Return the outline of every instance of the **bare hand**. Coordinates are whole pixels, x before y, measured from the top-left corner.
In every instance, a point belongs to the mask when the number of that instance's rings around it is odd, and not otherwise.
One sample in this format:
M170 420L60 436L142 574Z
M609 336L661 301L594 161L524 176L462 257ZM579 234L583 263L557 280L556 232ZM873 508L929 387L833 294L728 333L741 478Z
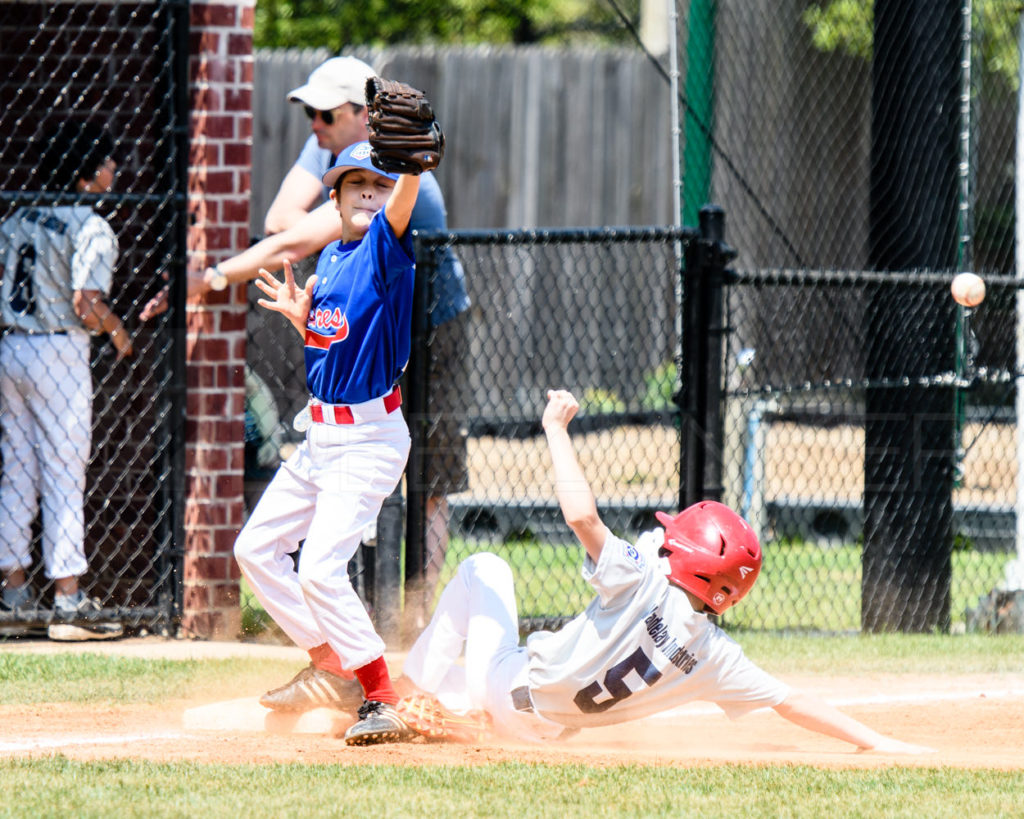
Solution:
M142 323L152 318L167 311L169 304L169 285L165 285L157 294L144 305L139 317ZM189 271L187 275L187 299L192 299L205 294L208 290L204 273ZM162 278L167 279L168 275L164 273Z
M545 430L552 429L566 429L579 409L579 404L570 392L563 390L549 390L547 394L548 402L542 417L542 425Z
M263 307L283 314L303 334L312 300L312 294L317 278L314 274L307 281L304 288L299 288L294 279L291 262L284 261L284 281L279 281L270 272L263 268L258 269L261 279L255 280L256 286L274 300L259 299L257 303Z
M166 311L169 305L169 286L165 285L155 296L146 303L139 315L140 320L144 322Z
M188 271L187 276L187 291L186 298L189 299L204 295L211 290L206 280L205 271Z
M116 360L120 361L133 355L133 347L130 335L126 330L122 328L110 334L110 338L117 352Z

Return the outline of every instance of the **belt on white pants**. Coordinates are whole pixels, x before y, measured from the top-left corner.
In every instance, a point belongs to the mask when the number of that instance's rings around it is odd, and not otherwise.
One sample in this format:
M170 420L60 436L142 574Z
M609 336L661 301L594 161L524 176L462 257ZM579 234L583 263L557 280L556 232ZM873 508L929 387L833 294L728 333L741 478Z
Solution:
M402 400L400 388L396 386L388 394L362 403L347 405L336 405L324 403L312 398L309 407L311 422L331 425L346 425L357 424L384 419L401 406Z
M556 726L557 724L541 715L536 709L533 703L531 694L528 686L522 685L511 690L510 695L513 707L518 712L531 714L544 723L545 730L550 733L550 726ZM565 740L577 734L580 729L563 726L561 732L553 738L557 740Z

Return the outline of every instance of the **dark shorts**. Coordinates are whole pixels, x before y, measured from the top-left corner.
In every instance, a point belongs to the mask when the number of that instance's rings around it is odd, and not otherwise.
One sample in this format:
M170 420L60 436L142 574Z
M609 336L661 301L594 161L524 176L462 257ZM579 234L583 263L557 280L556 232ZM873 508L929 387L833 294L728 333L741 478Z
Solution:
M468 379L466 330L468 315L467 311L436 328L432 335L428 403L431 422L427 435L426 467L427 494L431 496L443 496L468 490L466 408L466 400Z

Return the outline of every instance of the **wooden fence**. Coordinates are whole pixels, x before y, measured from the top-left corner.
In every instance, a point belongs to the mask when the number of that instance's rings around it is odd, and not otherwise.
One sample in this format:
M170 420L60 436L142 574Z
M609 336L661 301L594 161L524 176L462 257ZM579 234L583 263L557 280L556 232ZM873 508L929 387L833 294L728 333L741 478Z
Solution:
M446 199L451 228L586 227L604 225L665 225L673 223L671 149L672 130L669 86L642 53L622 50L559 51L545 48L488 48L454 49L396 48L347 52L368 62L383 75L421 87L430 97L448 139L448 152L437 174ZM305 82L310 72L332 55L325 50L257 51L255 72L252 201L252 229L262 234L262 220L275 192L311 131L301 106L286 101L287 93Z

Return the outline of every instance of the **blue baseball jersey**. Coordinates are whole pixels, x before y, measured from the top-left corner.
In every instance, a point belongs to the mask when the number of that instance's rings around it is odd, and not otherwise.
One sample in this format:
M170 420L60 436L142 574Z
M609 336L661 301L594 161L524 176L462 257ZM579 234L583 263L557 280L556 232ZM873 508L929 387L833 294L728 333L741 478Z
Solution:
M305 358L308 389L314 397L329 404L358 404L387 394L403 372L409 360L414 286L414 258L410 230L399 240L381 209L375 216L362 240L328 245L320 255L316 271L318 279L313 292L305 337Z

